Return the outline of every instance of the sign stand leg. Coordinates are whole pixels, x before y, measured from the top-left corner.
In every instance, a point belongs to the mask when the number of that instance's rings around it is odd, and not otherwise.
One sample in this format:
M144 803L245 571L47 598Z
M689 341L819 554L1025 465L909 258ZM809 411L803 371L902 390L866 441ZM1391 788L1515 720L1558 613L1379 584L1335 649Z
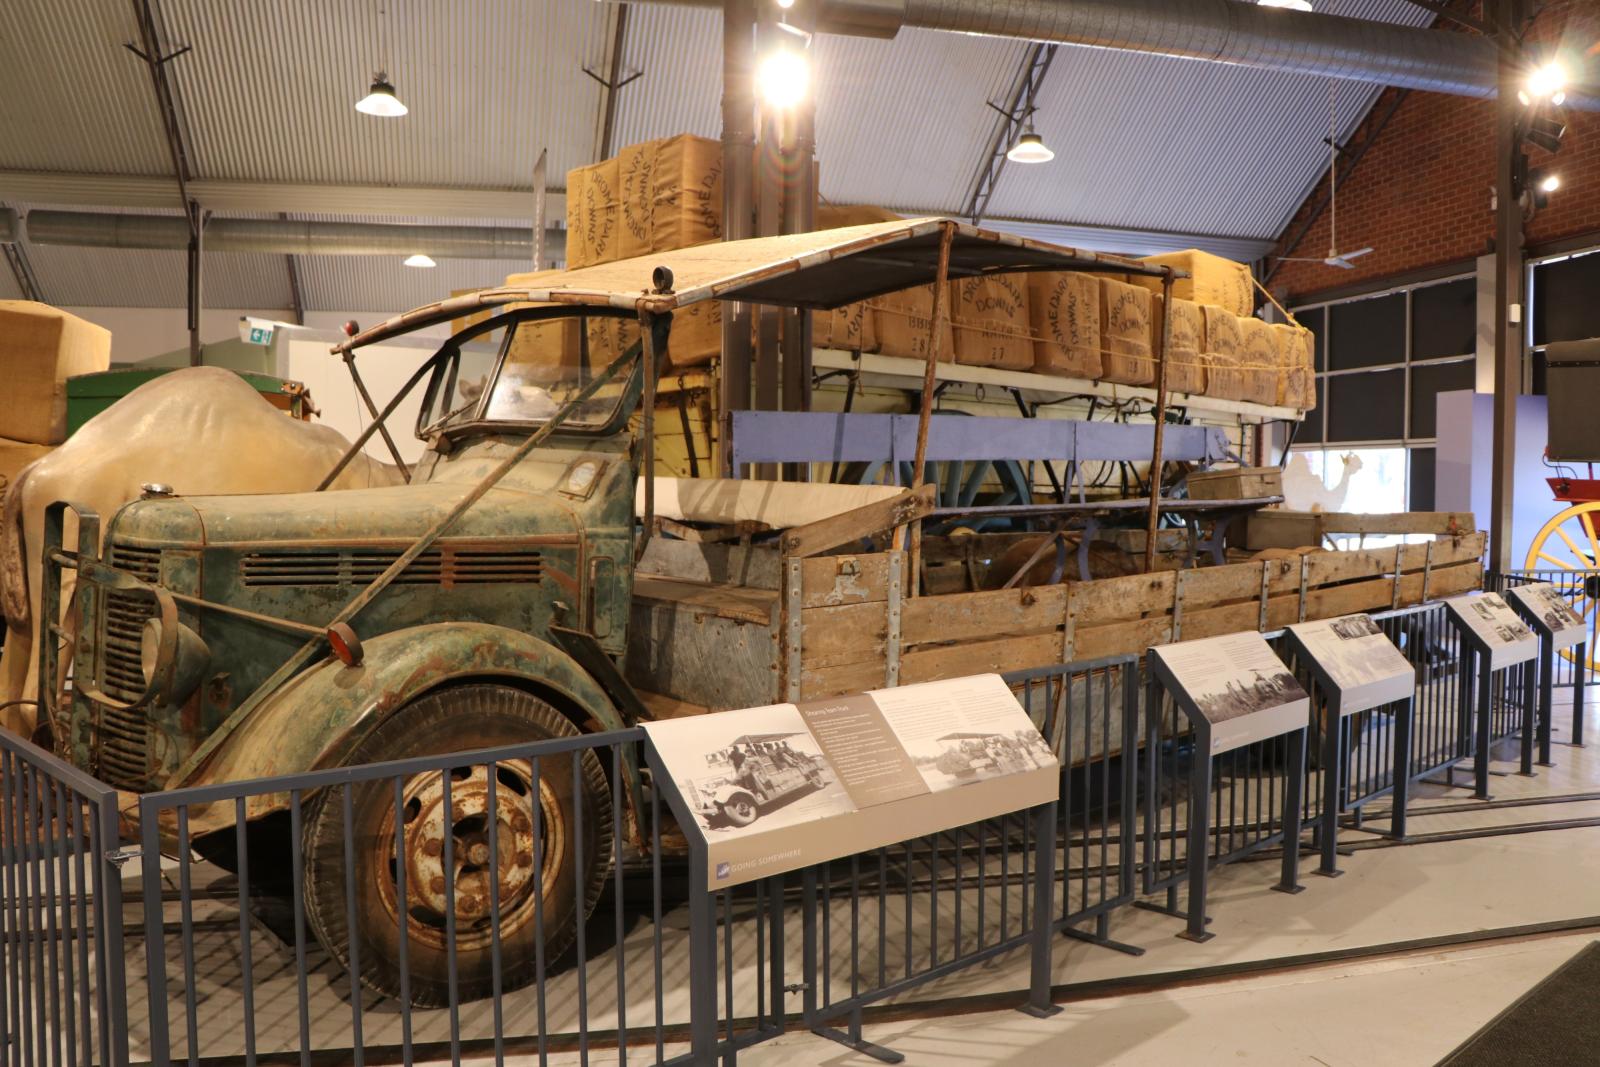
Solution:
M1286 893L1300 893L1306 888L1298 883L1299 855L1306 763L1308 726L1288 734L1288 771L1286 775L1282 815L1283 835L1282 879L1272 889ZM1324 867L1329 866L1337 835L1337 803L1324 812ZM1337 754L1339 747L1337 735L1342 732L1336 724L1334 731L1335 737L1331 748ZM1342 872L1323 869L1322 873L1336 875ZM1337 769L1333 774L1337 788Z
M1414 698L1406 698L1396 709L1394 721L1394 757L1392 799L1391 834L1395 839L1403 840L1406 835L1406 810L1408 805L1411 764L1412 737L1414 721Z
M1037 1018L1046 1018L1062 1012L1062 1008L1052 1002L1052 953L1054 928L1052 907L1055 897L1056 801L1052 800L1034 809L1035 831L1035 875L1032 923L1030 999L1020 1011Z
M1551 748L1552 740L1554 671L1555 654L1552 640L1543 640L1541 644L1541 653L1539 661L1539 681L1537 742L1538 746L1538 765L1543 766L1552 766Z
M1493 700L1493 674L1490 657L1480 654L1479 676L1477 690L1476 734L1474 772L1474 798L1482 800L1492 799L1489 790L1492 704Z
M1320 844L1321 861L1318 873L1327 877L1336 877L1343 873L1337 868L1337 842L1339 813L1344 784L1343 777L1346 732L1338 693L1333 693L1327 698L1322 754L1324 787L1322 801ZM1286 867L1285 886L1291 886L1295 884Z
M1573 692L1573 717L1571 746L1583 748L1585 686L1588 668L1588 643L1577 644L1574 651L1575 658Z
M1536 701L1536 663L1532 659L1521 664L1523 713L1521 726L1519 774L1526 777L1534 776L1535 735L1537 724L1542 716ZM1549 643L1541 639L1541 647Z
M717 1061L717 1044L718 1000L716 987L717 917L706 869L707 861L704 848L690 848L690 948L691 1062L699 1067L712 1067Z
M1195 746L1190 779L1190 802L1186 861L1188 880L1188 927L1176 936L1196 942L1208 941L1215 935L1206 931L1206 904L1210 830L1210 801L1212 766L1210 729L1198 721L1195 725Z

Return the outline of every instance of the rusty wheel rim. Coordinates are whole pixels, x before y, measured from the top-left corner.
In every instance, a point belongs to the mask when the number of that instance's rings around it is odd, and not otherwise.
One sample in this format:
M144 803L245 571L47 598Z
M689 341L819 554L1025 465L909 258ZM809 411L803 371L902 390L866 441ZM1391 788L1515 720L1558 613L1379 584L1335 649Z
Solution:
M488 948L493 935L489 840L488 767L481 766L450 771L451 813L444 811L444 775L436 771L411 777L402 787L404 855L397 857L393 805L388 806L379 829L383 861L375 866L380 897L390 921L399 922L395 876L404 862L407 937L442 952L448 948L444 845L447 826L451 837L456 950ZM495 768L496 847L499 854L499 934L503 943L535 918L535 871L537 865L541 892L547 901L563 870L567 828L559 800L546 777L539 782L539 853L544 862L535 864L531 770L526 763L504 763Z

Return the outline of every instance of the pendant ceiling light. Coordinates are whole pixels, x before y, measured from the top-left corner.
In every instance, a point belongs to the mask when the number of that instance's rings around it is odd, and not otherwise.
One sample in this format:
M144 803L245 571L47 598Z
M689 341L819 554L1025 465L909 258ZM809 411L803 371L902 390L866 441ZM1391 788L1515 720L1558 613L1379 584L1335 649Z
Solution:
M1310 12L1314 9L1310 0L1256 0L1260 6L1284 8L1299 11Z
M1013 162L1027 164L1048 162L1054 158L1054 152L1045 145L1037 133L1029 132L1020 136L1016 142L1006 153L1007 159Z
M436 262L428 255L422 253L418 253L410 256L404 260L404 265L408 267L423 268L432 268L436 266Z
M389 118L405 116L409 110L397 96L394 85L389 81L387 74L388 58L385 11L380 3L377 9L379 44L379 68L374 75L368 93L355 104L356 110L367 115Z
M381 71L376 73L367 95L358 101L355 105L356 110L369 115L380 117L400 117L409 113L406 105L398 99L393 85L388 81L385 73Z

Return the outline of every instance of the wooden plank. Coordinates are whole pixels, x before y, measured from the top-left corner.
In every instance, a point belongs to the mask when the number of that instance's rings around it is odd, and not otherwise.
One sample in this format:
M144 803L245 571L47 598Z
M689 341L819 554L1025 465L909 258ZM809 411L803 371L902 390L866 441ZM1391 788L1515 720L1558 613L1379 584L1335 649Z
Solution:
M1084 582L1080 626L1136 618L1152 612L1170 612L1174 579L1170 572ZM1245 600L1259 602L1262 566L1256 561L1187 571L1185 605L1222 603ZM1308 586L1313 587L1390 573L1395 565L1393 549L1357 551L1323 551L1306 554ZM1485 536L1478 532L1433 543L1434 566L1439 566L1481 558ZM1298 591L1301 568L1297 559L1275 561L1269 576L1269 593L1273 595ZM1406 545L1401 553L1401 566L1406 573L1420 572L1427 563L1427 544Z
M1062 639L1058 632L1027 637L975 642L960 645L919 650L903 653L900 684L907 684L991 672L1001 672L1058 663Z
M1167 640L1170 620L1159 617L1111 623L1086 628L1081 625L1076 634L1076 658L1085 659L1139 651ZM1390 605L1394 583L1387 576L1307 592L1307 619L1327 618L1362 611L1386 610ZM1184 611L1183 639L1192 639L1257 629L1261 606L1255 601ZM1474 562L1460 563L1435 571L1429 581L1430 595L1436 599L1482 586L1482 564ZM1276 629L1298 621L1298 593L1268 599L1268 629ZM1423 575L1410 573L1401 579L1401 605L1420 603Z
M649 542L637 569L638 574L712 583L726 583L776 591L781 585L781 561L775 546L692 542L655 536Z
M1321 528L1325 533L1346 534L1422 534L1449 535L1468 534L1475 531L1475 516L1470 512L1413 512L1409 513L1322 513Z
M828 550L865 539L926 515L934 508L937 487L930 483L887 500L867 505L803 526L792 528L783 535L781 542L783 554L788 557L809 557Z
M814 557L801 560L802 590L802 606L806 608L843 605L853 603L887 601L888 569L888 553L862 553L856 554Z
M672 604L689 609L697 615L706 615L762 625L770 625L778 594L772 591L729 585L698 583L638 574L634 582L634 599Z
M808 670L849 663L869 661L884 664L887 632L887 606L884 601L806 609L802 611L802 662Z
M1048 632L1060 627L1064 618L1067 585L1055 585L914 598L904 604L902 618L902 641L909 646L935 642L950 642Z

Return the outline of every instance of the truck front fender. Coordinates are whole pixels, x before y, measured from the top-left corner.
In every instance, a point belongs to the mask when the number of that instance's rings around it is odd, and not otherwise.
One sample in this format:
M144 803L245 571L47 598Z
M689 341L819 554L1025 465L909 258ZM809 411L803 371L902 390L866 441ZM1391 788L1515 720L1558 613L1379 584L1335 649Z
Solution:
M467 680L501 680L538 693L574 720L579 729L621 730L625 723L597 683L566 653L547 642L518 631L489 624L456 622L431 624L387 633L365 641L363 663L349 667L331 656L300 673L267 699L219 748L209 761L186 781L170 783L168 788L272 777L339 765L352 748L387 716L428 691ZM280 799L252 798L248 806L251 819L284 805Z

